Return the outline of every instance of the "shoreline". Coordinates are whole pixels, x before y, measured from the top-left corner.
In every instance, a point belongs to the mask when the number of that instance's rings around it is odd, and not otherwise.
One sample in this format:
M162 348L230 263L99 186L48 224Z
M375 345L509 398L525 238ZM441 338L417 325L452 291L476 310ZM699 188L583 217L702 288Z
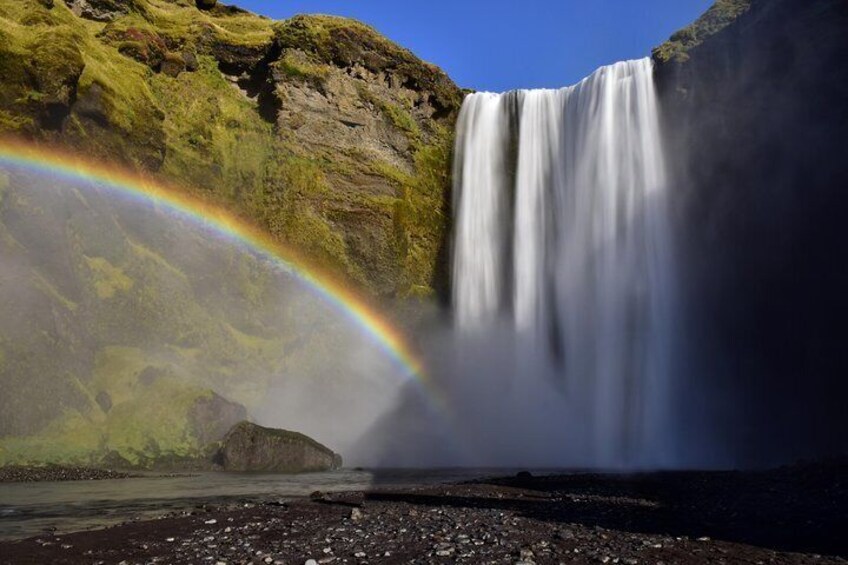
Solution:
M843 533L848 501L847 466L843 463L794 466L770 471L696 472L669 472L628 475L588 474L504 477L433 486L378 488L365 491L313 494L311 498L279 501L270 494L233 506L199 508L190 512L96 530L0 542L0 563L39 563L120 562L301 564L313 559L317 563L614 563L629 564L738 562L787 563L846 563L848 542Z
M10 465L0 467L0 484L55 482L85 481L139 478L145 476L135 472L103 468L69 465Z

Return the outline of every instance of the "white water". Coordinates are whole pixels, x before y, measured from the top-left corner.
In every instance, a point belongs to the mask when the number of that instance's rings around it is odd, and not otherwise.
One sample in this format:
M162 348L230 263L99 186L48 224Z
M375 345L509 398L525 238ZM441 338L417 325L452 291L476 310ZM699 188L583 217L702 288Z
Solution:
M531 387L543 390L549 403L550 386L539 379L559 380L560 414L552 420L556 426L570 426L569 446L547 446L583 454L578 460L599 466L657 465L667 463L668 452L673 292L666 178L651 60L645 59L605 67L575 86L558 90L518 91L500 95L487 93L469 95L459 117L455 175L454 303L457 323L463 334L480 337L506 321L518 345L512 379L515 396L532 397Z

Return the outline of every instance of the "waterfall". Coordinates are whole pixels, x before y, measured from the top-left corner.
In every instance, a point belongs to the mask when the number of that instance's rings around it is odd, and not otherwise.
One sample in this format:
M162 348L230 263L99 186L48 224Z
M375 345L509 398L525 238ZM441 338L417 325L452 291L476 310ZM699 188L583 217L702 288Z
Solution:
M453 283L456 323L463 333L483 333L495 323L508 323L518 340L531 344L529 356L544 357L562 383L563 410L572 410L598 465L657 464L662 460L668 425L673 298L665 168L650 58L604 67L575 86L556 90L526 90L503 94L479 93L468 96L460 114L457 133L454 198L455 224ZM527 379L525 359L516 364L515 387Z

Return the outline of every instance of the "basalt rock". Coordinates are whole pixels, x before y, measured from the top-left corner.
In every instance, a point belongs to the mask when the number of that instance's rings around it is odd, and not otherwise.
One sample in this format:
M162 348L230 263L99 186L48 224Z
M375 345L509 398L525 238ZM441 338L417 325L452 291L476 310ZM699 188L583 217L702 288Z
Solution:
M341 456L312 439L300 433L263 427L247 422L241 422L228 432L215 459L225 471L288 473L316 472L338 469L342 466Z
M680 389L693 395L684 404L703 408L680 416L692 436L706 461L716 453L732 453L741 464L762 465L848 451L845 435L833 432L848 427L844 405L848 359L843 351L848 335L845 289L848 285L848 247L844 233L844 211L848 205L848 143L848 3L838 0L722 0L693 26L679 33L654 53L672 164L676 238L689 317L694 323L689 366L700 368L681 377Z

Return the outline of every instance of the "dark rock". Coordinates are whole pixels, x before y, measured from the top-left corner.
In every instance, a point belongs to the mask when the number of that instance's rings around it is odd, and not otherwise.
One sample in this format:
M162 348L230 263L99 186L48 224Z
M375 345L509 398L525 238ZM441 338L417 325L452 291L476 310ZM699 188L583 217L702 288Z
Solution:
M104 41L116 47L121 54L146 65L153 69L158 69L167 56L168 50L166 43L159 34L153 31L139 29L134 27L113 29L111 26L107 26L102 35Z
M76 16L100 22L110 22L121 16L129 14L132 2L124 0L65 0L66 4Z
M678 409L683 429L711 430L697 439L704 461L718 453L734 453L736 465L751 466L848 451L848 435L833 432L848 427L844 401L848 392L846 344L848 308L844 296L848 283L848 244L843 232L848 178L848 36L848 2L829 0L737 0L717 3L712 17L699 20L692 34L684 34L655 52L656 80L659 86L672 168L675 241L686 295L687 312L698 347L688 351L690 371L677 385L689 393L680 406L698 406L698 410Z
M105 391L100 391L96 396L95 400L102 410L107 413L111 410L112 406L112 400L110 395Z
M196 53L191 52L187 51L182 53L183 61L185 65L185 70L189 72L196 72L199 68L199 64Z
M196 4L199 9L204 10L210 10L217 5L217 0L196 0Z
M218 456L221 466L228 471L257 471L287 473L312 472L332 470L340 468L342 463L341 457L314 440L300 433L263 427L247 422L242 422L233 427L223 440Z
M191 408L188 415L189 421L189 427L193 433L199 445L206 445L219 441L238 423L244 420L247 416L247 409L240 404L232 402L212 392L209 396L198 399Z
M48 465L44 466L8 466L0 467L0 483L15 482L76 481L85 481L129 478L134 476L129 474L106 469L72 466Z
M147 387L151 386L157 379L165 375L165 371L152 366L148 366L138 374L137 380L140 385Z
M185 70L186 64L182 55L171 53L167 53L161 64L160 69L162 73L175 78Z
M111 450L100 460L100 467L111 469L131 469L133 466L131 462L122 456L118 451Z

